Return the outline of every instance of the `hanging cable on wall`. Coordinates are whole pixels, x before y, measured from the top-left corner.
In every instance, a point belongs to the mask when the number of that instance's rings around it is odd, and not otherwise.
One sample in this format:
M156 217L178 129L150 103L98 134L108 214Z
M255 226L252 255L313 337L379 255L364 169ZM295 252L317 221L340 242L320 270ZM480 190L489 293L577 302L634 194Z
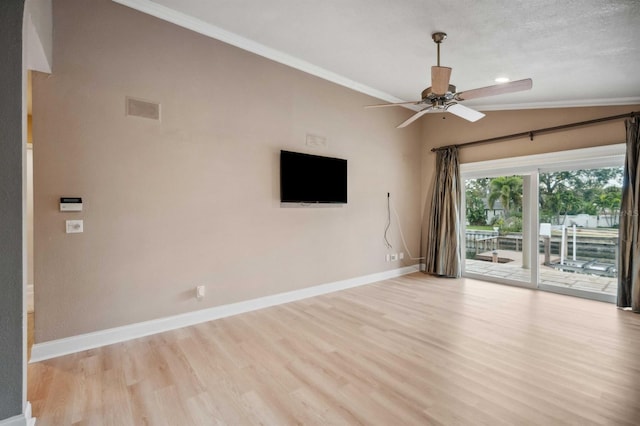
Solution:
M387 193L387 222L384 233L384 238L385 244L388 248L392 248L392 246L388 240L387 234L391 225L391 212L392 210L396 219L400 235L404 248L407 253L409 260L422 260L426 257L413 257L407 245L403 232L399 216L395 208L392 207L390 203L390 193Z
M398 224L398 228L400 233L401 239L403 243L405 249L410 260L422 260L426 258L424 257L413 257L410 251L407 246L405 238L403 234L402 228L401 226L399 217L395 208L393 208L393 212Z
M391 219L390 198L390 193L387 193L387 222L384 233L384 237L385 245L386 245L388 249L393 247L392 246L388 240L387 235L389 229L391 224Z

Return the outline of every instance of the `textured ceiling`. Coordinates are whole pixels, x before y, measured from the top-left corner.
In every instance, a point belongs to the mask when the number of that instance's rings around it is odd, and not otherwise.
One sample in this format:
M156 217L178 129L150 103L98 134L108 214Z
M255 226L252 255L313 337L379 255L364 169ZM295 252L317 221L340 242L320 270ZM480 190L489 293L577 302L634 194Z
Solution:
M237 36L239 46L249 45L250 50L278 60L279 55L287 58L283 62L296 67L295 61L321 70L316 75L338 76L332 80L386 100L418 100L422 90L430 84L430 67L436 63L436 47L430 38L433 31L445 31L449 38L442 44L441 65L453 67L451 82L463 90L495 84L495 77L506 76L514 80L530 77L534 82L532 91L468 101L464 104L481 110L640 103L640 0L531 0L525 1L503 0L313 0L114 0L151 14L211 35L223 31L227 42Z

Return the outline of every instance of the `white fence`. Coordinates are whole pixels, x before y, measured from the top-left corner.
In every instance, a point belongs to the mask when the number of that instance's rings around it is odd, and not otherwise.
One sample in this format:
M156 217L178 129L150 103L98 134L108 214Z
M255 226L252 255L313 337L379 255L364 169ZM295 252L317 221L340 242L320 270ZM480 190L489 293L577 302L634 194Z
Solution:
M570 227L574 225L584 228L608 228L616 226L619 224L619 215L597 215L580 214L576 215L566 215L568 216L561 215L559 218L559 223L553 225L563 225Z

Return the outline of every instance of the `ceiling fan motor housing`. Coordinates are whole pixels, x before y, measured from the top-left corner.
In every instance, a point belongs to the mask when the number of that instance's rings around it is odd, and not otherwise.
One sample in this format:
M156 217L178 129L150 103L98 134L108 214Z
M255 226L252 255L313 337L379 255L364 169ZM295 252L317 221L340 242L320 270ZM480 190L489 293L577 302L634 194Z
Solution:
M446 100L452 100L456 91L456 86L449 84L447 93L441 96L435 95L432 91L432 87L429 87L423 90L421 94L421 99L426 100L431 100L440 97Z

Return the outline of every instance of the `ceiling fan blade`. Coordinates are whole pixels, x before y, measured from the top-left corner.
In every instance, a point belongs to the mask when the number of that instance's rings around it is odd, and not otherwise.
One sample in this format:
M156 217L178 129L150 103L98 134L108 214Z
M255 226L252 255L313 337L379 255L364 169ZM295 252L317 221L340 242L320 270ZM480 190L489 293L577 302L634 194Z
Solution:
M418 112L410 117L405 121L396 127L399 128L403 128L407 126L419 118L427 113L432 109L431 106L428 107Z
M469 121L474 122L484 117L485 114L475 110L467 107L460 104L453 104L448 107L447 111L453 114Z
M418 101L413 101L397 103L378 104L368 105L364 106L364 108L370 108L387 107L392 106L413 105L418 105L425 102L422 100Z
M478 98L498 95L532 89L532 79L529 78L521 80L505 83L479 88L457 93L454 98L459 101L474 99Z
M431 82L432 92L437 95L443 95L447 93L452 69L449 67L431 66Z

